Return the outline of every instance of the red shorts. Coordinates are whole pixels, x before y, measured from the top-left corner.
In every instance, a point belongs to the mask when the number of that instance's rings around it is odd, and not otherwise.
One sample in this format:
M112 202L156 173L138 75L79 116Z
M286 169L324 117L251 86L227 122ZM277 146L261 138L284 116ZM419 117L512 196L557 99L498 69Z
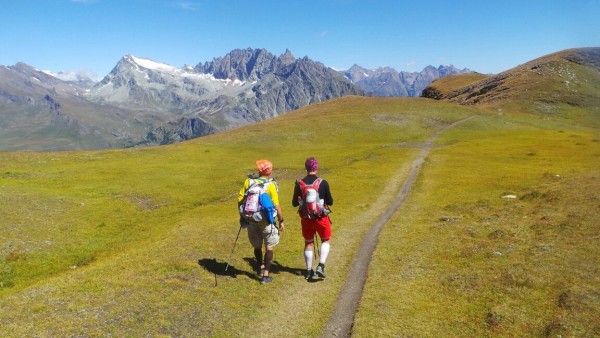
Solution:
M318 219L309 219L301 218L302 232L305 241L309 243L314 241L315 233L318 233L321 241L326 241L330 239L332 235L332 230L331 223L329 217L325 217Z

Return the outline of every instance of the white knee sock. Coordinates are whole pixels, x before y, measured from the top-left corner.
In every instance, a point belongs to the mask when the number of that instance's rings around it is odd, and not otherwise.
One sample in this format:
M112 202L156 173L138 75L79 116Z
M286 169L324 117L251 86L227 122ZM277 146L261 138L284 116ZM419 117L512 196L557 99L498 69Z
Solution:
M320 263L325 264L325 262L329 253L330 249L330 243L328 242L324 242L321 244L320 255Z
M307 269L307 270L312 268L313 252L312 248L311 250L309 250L305 249L304 254L305 261Z

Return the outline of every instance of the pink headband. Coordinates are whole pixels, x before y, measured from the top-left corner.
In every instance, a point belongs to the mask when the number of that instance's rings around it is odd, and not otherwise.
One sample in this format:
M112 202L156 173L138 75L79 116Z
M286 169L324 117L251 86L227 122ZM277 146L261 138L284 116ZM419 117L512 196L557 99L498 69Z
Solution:
M305 163L305 167L308 172L313 172L317 170L318 168L318 161L313 157L309 158L308 158Z

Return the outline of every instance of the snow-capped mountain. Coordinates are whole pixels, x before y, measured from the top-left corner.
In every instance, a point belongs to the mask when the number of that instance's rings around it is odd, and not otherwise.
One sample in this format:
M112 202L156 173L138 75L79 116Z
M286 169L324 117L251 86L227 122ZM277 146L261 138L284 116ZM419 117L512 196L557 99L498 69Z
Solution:
M126 108L153 108L174 110L182 114L191 108L184 103L197 100L209 98L213 95L229 88L238 88L244 83L227 79L219 80L210 74L196 73L192 67L179 68L131 55L126 55L121 59L110 73L90 90L88 97L94 101L113 104Z
M335 71L307 58L297 59L288 51L278 57L263 49L236 49L222 57L191 67L177 68L147 59L126 55L104 79L93 87L87 95L91 101L149 113L163 120L163 124L156 124L156 130L149 131L148 142L168 143L267 119L304 106L342 96L362 94L360 90ZM202 126L195 129L189 126Z

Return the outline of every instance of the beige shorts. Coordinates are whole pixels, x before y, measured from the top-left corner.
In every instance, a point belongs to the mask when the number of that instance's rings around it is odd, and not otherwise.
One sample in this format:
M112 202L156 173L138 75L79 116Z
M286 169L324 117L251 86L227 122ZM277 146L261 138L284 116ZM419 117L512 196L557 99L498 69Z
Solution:
M267 249L271 249L279 243L280 237L278 228L273 224L261 223L249 222L247 229L248 231L248 237L251 244L254 248L262 248L263 244Z

